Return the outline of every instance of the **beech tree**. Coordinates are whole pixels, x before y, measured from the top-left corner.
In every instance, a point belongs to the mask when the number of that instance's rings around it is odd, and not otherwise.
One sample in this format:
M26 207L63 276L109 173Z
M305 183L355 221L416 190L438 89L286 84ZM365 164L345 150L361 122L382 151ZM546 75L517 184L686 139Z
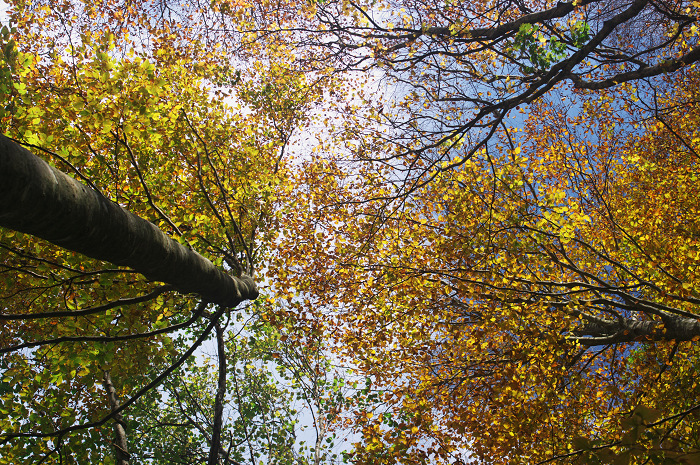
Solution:
M696 198L692 179L697 177L697 5L690 2L337 2L308 5L312 13L298 21L276 24L299 34L303 67L347 73L348 89L356 92L324 120L333 137L321 137L320 154L296 175L305 199L288 215L272 277L289 303L289 314L331 336L340 356L368 377L374 402L357 403L354 426L363 438L354 445L357 463L694 463L698 460L697 385L691 375L697 364L698 319L696 281Z
M273 304L265 297L235 309L231 308L258 295L252 276L272 236L277 195L284 195L285 147L316 97L303 76L282 73L263 53L246 64L245 73L231 71L234 59L199 45L196 33L181 25L174 40L175 20L113 3L11 4L11 25L2 26L0 68L0 127L5 136L0 141L0 321L0 463L132 463L149 460L162 463L253 463L267 456L272 463L310 455L322 463L330 431L319 432L321 446L312 451L299 445L297 402L282 378L267 376L262 367L291 365L293 357L273 357L280 352L301 350L284 343L282 327L258 352L242 356L240 346L261 332L257 322ZM191 361L207 341L215 341L213 376ZM185 396L183 389L202 390L179 405L183 410L169 418L167 394ZM288 101L271 103L266 87L270 81L293 92ZM224 414L237 409L247 430ZM327 393L317 390L309 409L320 405ZM252 394L247 386L233 396L232 385L257 386L261 391ZM243 439L250 453L243 458L235 448ZM257 425L273 417L280 427ZM180 437L195 441L178 445Z
M696 364L697 312L694 202L697 38L698 7L694 2L614 1L554 2L401 2L337 2L215 2L206 37L214 39L251 31L259 44L287 41L297 44L295 60L286 67L343 80L342 91L330 89L340 103L323 115L318 156L305 162L294 178L298 187L291 199L268 276L288 305L279 311L311 331L326 334L339 355L369 379L368 396L355 406L356 429L364 438L356 444L354 460L361 463L562 462L581 460L606 463L693 462L697 460L696 384L688 375Z
M148 220L219 267L249 273L259 263L279 305L253 308L267 326L296 329L284 339L302 347L327 347L366 384L324 411L323 420L359 435L347 459L356 463L697 463L700 456L697 369L698 312L697 157L698 4L647 0L561 2L331 1L315 2L217 1L199 5L160 1L125 5L111 3L16 6L22 40L19 54L5 35L4 120L6 132L125 208ZM199 341L215 330L224 312L150 282L139 273L92 263L10 231L3 233L5 308L17 308L3 334L8 343L2 399L17 413L3 424L7 460L65 458L64 448L81 443L88 452L107 442L97 423L117 416L149 383L186 358L192 346L160 335L207 322L189 338ZM181 440L175 450L194 451L195 460L232 460L220 445L188 448ZM304 156L291 160L290 133L306 126L314 130L304 142ZM209 400L212 412L221 412L227 384L223 374ZM196 432L202 443L215 440L220 413L210 413L213 428ZM190 395L172 418L180 424L190 406L201 398ZM139 412L157 412L158 400L147 399ZM172 388L203 385L196 375ZM222 101L226 96L241 107L236 115ZM90 441L73 433L93 425ZM324 99L315 121L306 112ZM307 372L319 375L329 366L318 363ZM109 379L122 397L111 402ZM217 373L229 373L220 357ZM54 438L29 445L28 438ZM97 340L89 349L76 344Z
M339 161L309 161L298 181L314 194L290 216L280 245L278 282L304 296L304 301L285 291L291 312L331 335L342 357L370 379L375 402L357 403L355 426L364 438L356 444L354 460L361 464L394 460L400 463L513 463L694 463L698 460L697 383L691 374L697 365L698 316L697 307L697 200L693 179L697 177L696 73L669 76L657 85L657 105L647 114L640 112L649 101L633 100L624 88L598 99L579 100L580 114L572 114L568 102L540 101L521 130L500 130L481 154L454 168L432 174L431 182L378 208L376 199L393 198L393 186L380 180L392 172L384 166L354 172L348 179ZM291 248L291 235L305 247Z

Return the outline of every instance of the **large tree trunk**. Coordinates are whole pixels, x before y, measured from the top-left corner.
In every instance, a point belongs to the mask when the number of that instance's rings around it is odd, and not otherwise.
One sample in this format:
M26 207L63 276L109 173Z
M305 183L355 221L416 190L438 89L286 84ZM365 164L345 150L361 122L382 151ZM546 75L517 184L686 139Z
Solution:
M0 226L37 236L64 248L78 252L93 258L132 268L150 279L171 284L182 293L196 293L206 300L223 306L232 307L245 300L257 298L258 291L252 278L244 275L240 278L227 274L201 255L181 245L163 233L153 224L127 211L105 197L51 166L8 138L0 135Z
M584 325L573 332L577 341L584 346L597 346L633 342L645 342L669 340L684 341L697 340L700 336L700 321L694 318L689 318L664 312L661 316L661 320L638 320L624 317L614 320L599 318L595 321L587 321Z

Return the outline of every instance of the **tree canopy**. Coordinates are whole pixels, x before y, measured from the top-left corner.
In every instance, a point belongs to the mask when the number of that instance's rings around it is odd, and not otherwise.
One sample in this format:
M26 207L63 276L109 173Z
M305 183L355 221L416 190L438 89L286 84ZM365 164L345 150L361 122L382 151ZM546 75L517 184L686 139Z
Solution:
M700 360L699 199L698 2L637 0L531 1L325 1L75 2L13 2L2 34L1 117L3 133L84 185L111 205L149 222L233 281L254 279L263 296L236 310L194 288L105 255L77 255L63 242L7 222L0 237L1 312L0 461L58 463L307 463L407 464L502 463L700 464L700 390L696 374ZM302 443L301 425L308 420L314 439ZM3 192L3 213L18 203Z

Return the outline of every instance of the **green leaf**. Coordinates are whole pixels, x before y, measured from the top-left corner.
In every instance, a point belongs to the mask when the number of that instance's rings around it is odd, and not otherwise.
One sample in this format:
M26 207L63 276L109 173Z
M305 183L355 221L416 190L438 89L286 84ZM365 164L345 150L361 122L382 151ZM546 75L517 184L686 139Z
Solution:
M661 416L662 412L657 409L647 407L642 405L638 405L633 411L633 415L637 415L641 418L643 422L647 423L651 423L657 420Z
M582 436L577 436L572 439L572 444L575 450L591 450L592 446L592 445L591 441L587 438Z

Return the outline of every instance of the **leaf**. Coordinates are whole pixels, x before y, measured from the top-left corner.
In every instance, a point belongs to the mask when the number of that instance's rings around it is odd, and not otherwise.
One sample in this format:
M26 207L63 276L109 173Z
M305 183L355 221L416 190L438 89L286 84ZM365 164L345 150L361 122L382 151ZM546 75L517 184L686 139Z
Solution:
M626 465L630 464L631 456L629 451L625 451L615 456L611 463L613 465Z
M571 443L575 450L591 450L592 446L591 442L588 438L581 436L577 436L573 438Z
M634 408L633 415L639 416L642 420L642 421L646 423L650 423L655 421L661 417L661 412L657 409L651 408L643 405L639 405Z

